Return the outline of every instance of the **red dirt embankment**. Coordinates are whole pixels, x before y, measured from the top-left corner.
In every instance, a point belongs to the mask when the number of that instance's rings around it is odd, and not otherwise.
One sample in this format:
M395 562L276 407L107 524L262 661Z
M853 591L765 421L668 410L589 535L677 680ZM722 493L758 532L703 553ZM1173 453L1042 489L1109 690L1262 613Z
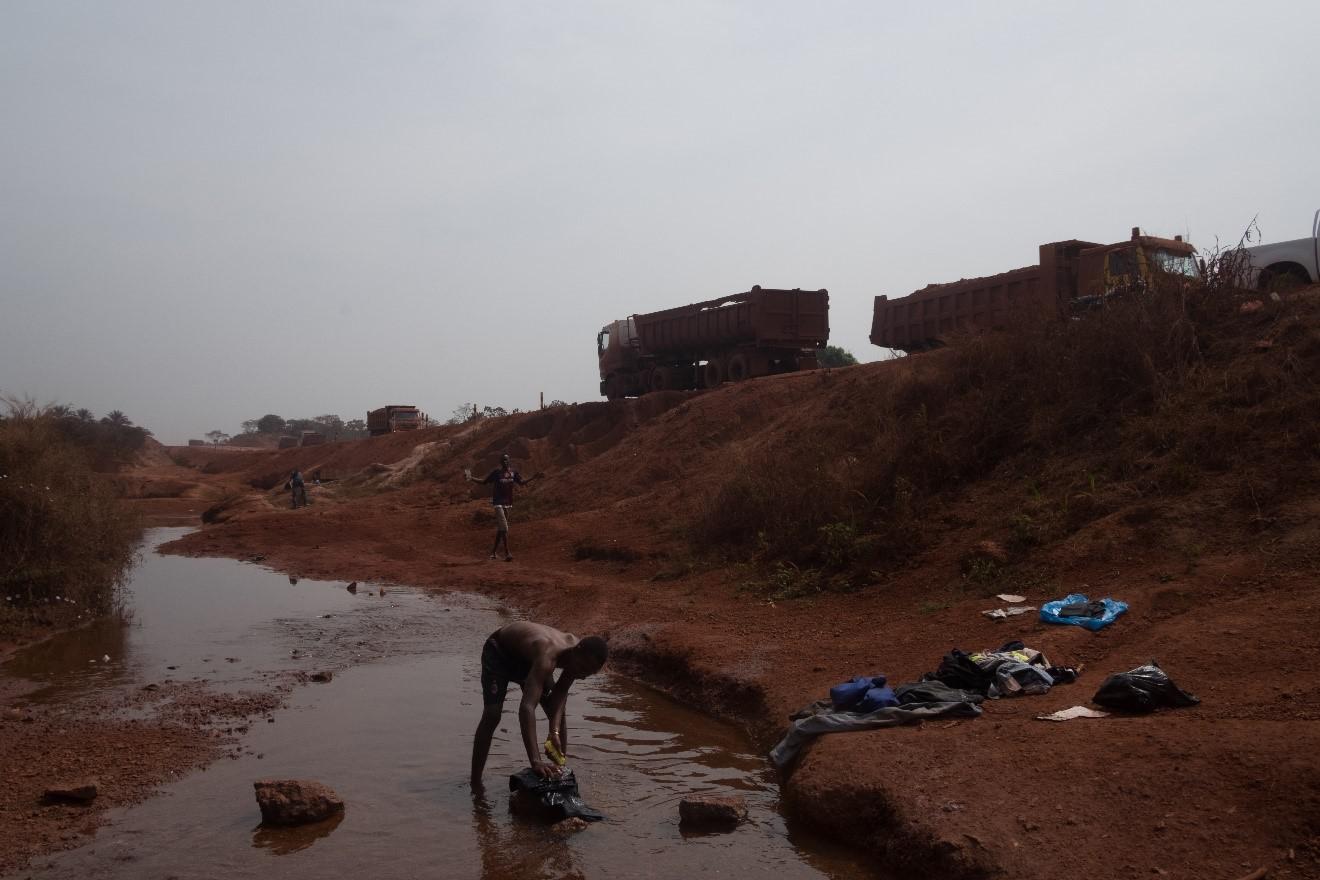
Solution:
M1044 441L940 486L905 531L911 546L844 591L776 590L770 568L730 563L688 541L694 522L709 523L712 501L735 476L770 469L785 438L829 431L886 389L966 367L946 354L758 380L702 394L669 393L628 401L586 404L332 446L227 455L181 449L203 478L231 493L207 518L214 523L170 546L194 555L265 555L265 563L304 576L397 582L489 592L539 620L579 633L608 633L615 665L717 715L743 723L766 748L783 732L788 714L851 675L886 672L893 684L916 679L955 646L974 651L1020 638L1058 664L1083 667L1082 679L1043 696L987 702L982 718L820 738L784 782L786 804L801 819L862 846L905 876L1030 878L1159 876L1233 879L1265 866L1273 878L1320 877L1320 659L1313 650L1320 554L1315 429L1296 416L1318 402L1310 368L1320 363L1320 319L1312 312L1223 322L1212 357L1139 417L1113 414L1123 432L1085 431L1054 448ZM1088 701L1102 679L1155 658L1201 705L1144 716L1046 723L1034 716ZM1042 624L1032 616L997 623L981 616L1000 592L1024 593L1033 605L1074 591L1123 599L1132 610L1101 633ZM461 467L484 473L507 450L525 475L544 470L544 481L520 491L512 527L513 563L486 561L493 525L484 490L462 482ZM311 508L289 511L279 485L294 466L336 480L313 490ZM836 474L868 465L860 453L839 457ZM1008 550L975 553L988 540ZM1187 446L1210 432L1209 447Z

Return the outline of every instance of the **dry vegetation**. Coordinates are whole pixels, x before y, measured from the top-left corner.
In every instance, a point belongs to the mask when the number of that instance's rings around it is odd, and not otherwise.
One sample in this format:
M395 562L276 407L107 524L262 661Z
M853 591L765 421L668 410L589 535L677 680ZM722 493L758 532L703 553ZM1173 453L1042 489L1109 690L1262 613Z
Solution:
M9 637L31 626L61 625L111 611L117 603L118 587L133 556L139 530L135 521L121 506L110 478L97 470L109 469L133 452L134 436L139 447L146 433L128 426L80 425L79 419L25 402L9 401L9 415L0 420L0 595L0 636Z
M1314 379L1320 366L1320 310L1307 298L1256 301L1258 295L1216 282L1190 288L1177 284L1113 302L1081 319L964 339L946 350L910 359L885 382L836 388L815 424L783 435L750 456L696 517L691 540L703 552L732 547L736 556L756 562L772 596L853 589L922 548L923 524L939 513L940 502L976 480L995 474L1019 477L1028 488L1020 509L1005 513L1010 549L1020 554L1036 543L1062 538L1121 505L1185 493L1199 480L1230 475L1236 508L1222 511L1224 516L1242 515L1263 526L1284 494L1295 490L1320 448L1320 426L1311 415L1320 401Z

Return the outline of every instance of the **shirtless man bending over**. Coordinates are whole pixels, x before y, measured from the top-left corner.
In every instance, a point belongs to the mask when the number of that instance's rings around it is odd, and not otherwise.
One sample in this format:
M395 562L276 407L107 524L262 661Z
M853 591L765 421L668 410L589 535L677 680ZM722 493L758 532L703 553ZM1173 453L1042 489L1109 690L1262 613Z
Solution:
M606 662L608 651L605 640L595 635L581 639L544 625L525 621L508 624L495 632L486 640L481 657L481 681L484 709L474 738L471 781L474 787L479 786L494 732L499 722L509 682L520 684L522 694L519 709L519 721L523 743L532 769L544 779L559 775L559 768L545 760L540 752L536 727L535 710L539 703L548 716L551 743L562 754L567 754L566 701L569 689L575 680L595 674ZM553 677L556 669L562 670L557 680Z

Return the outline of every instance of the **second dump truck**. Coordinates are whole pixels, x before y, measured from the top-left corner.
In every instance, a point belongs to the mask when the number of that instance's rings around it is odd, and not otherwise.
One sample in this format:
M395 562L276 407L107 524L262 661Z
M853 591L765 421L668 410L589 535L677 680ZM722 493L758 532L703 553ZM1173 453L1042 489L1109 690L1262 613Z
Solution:
M1031 320L1066 317L1097 305L1116 292L1140 289L1161 273L1195 277L1199 272L1195 249L1180 236L1169 239L1143 235L1134 227L1128 241L1105 245L1073 239L1039 246L1039 264L991 276L930 285L898 299L876 296L870 340L874 345L910 352L936 347L958 333L1001 328Z
M601 394L610 400L657 391L715 387L725 381L738 381L757 376L817 367L817 353L829 340L827 290L767 289L755 286L749 291L667 310L631 316L606 325L597 336Z
M389 405L368 412L366 421L368 430L370 436L377 436L398 431L413 430L422 426L422 415L416 406L408 405Z

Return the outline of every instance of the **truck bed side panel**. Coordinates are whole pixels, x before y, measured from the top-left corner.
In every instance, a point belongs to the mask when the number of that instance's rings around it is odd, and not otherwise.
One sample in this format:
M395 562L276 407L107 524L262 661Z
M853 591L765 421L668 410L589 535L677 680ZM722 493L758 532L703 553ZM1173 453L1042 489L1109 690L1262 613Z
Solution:
M906 351L919 350L936 345L947 336L962 332L999 328L1017 322L1028 315L1044 314L1055 307L1054 285L1042 284L1040 267L1034 266L987 277L931 286L895 300L882 296L876 296L870 338L873 344Z
M761 289L725 298L662 311L634 316L644 354L690 353L695 356L702 352L747 344L769 347L806 348L823 344L828 338L828 294L823 291L779 290Z

